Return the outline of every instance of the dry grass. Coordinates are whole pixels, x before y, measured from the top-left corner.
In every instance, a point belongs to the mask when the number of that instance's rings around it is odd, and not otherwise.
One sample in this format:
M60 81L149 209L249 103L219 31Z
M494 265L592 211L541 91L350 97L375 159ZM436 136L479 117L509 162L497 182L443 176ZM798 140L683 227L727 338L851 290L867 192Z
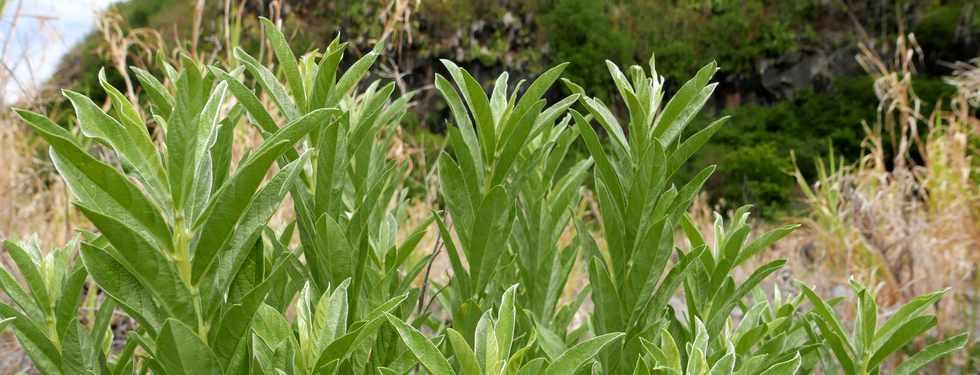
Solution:
M25 238L39 232L39 241L46 247L66 243L72 235L78 221L69 208L67 189L46 158L46 148L10 112L9 107L12 103L23 107L36 108L44 101L37 83L32 81L35 76L34 68L40 60L48 58L42 51L40 56L28 56L32 49L20 48L21 54L12 54L12 44L17 42L16 27L21 22L38 22L38 28L47 32L53 43L59 36L48 27L52 18L42 15L25 15L21 13L22 0L11 4L3 16L6 27L0 34L0 116L0 203L0 240L12 238ZM12 332L0 332L0 374L16 374L30 369L29 361L20 351ZM13 87L16 98L8 97L7 87ZM28 77L19 76L23 66L28 68ZM0 251L0 262L11 264ZM0 5L5 5L6 1L0 1Z
M947 81L958 87L958 94L929 114L920 113L922 105L911 86L915 63L922 54L911 35L897 39L892 59L882 58L875 49L863 46L858 60L875 80L875 91L880 101L879 116L872 125L865 124L867 135L864 156L852 164L830 155L818 161L818 177L813 181L806 181L798 170L795 174L809 208L805 215L790 220L804 223L804 227L755 261L764 262L771 258L787 258L789 267L780 281L797 279L816 286L828 297L849 295L847 279L853 277L869 285L877 285L882 314L886 317L915 295L946 288L951 294L935 307L939 320L940 335L967 330L975 333L978 302L974 295L978 285L977 265L980 257L980 191L975 176L970 139L976 139L979 122L976 115L980 71L976 64L957 64L956 74ZM956 367L963 366L965 352L952 360ZM934 370L944 374L952 364L946 363ZM698 215L705 221L707 209L701 208Z
M40 233L40 242L46 246L65 243L71 236L77 220L69 208L67 191L63 183L57 176L53 168L42 153L47 148L37 145L37 139L15 120L3 114L0 118L0 160L4 160L4 168L0 168L0 201L5 202L0 208L0 239L25 237L32 233Z
M801 228L737 270L736 277L744 277L755 267L776 259L787 259L787 268L766 283L796 294L798 281L806 282L827 297L849 297L851 293L846 281L852 277L868 285L877 285L881 314L886 318L913 296L949 287L951 294L935 307L941 335L965 331L977 333L978 302L974 293L980 288L977 266L980 261L980 194L970 141L977 139L980 126L976 113L980 100L980 60L954 64L954 74L946 80L957 88L957 95L938 105L933 113L921 114L922 105L911 86L916 64L922 53L911 35L897 40L891 60L882 58L875 49L863 46L858 59L875 81L874 89L880 101L879 116L872 125L864 124L867 133L864 156L852 163L835 156L832 149L826 158L817 160L818 174L815 180L807 181L797 169L795 173L808 207L804 215L785 220L805 224ZM711 207L706 197L700 197L688 211L710 239L717 207ZM924 373L949 373L954 368L964 369L968 350ZM779 223L761 223L754 229L758 235ZM840 311L850 317L854 311Z
M3 16L5 28L0 31L0 87L3 96L0 100L0 180L0 226L0 240L11 238L22 238L38 232L42 245L51 246L67 242L78 222L70 210L66 188L47 158L47 147L13 116L9 108L14 105L31 109L41 108L46 100L39 83L25 81L34 79L38 63L50 57L43 50L37 51L33 48L19 48L20 53L14 53L13 44L18 43L17 25L35 21L41 33L48 36L47 42L54 43L61 37L51 25L52 17L39 14L26 15L21 12L23 0L9 3ZM6 87L14 87L16 98L6 98ZM27 67L27 77L18 76L23 67Z

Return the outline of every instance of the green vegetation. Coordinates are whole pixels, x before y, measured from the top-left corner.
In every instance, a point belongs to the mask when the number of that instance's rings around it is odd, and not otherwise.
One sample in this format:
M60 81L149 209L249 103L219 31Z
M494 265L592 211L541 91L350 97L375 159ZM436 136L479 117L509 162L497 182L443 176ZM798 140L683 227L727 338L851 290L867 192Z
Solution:
M612 98L613 88L608 83L608 74L603 66L593 63L597 61L610 60L621 64L632 62L635 48L629 34L622 30L611 21L609 14L611 5L604 2L585 0L561 0L554 3L549 9L545 9L540 20L542 32L552 36L549 41L550 47L555 50L549 59L552 63L570 62L568 77L596 90L594 94L606 100Z
M875 298L875 292L858 283L852 281L851 286L857 297L856 316L852 334L845 332L840 319L829 305L808 288L803 287L803 293L814 305L812 318L827 341L840 369L844 374L872 374L879 373L884 362L887 358L916 339L917 335L934 327L937 323L936 316L925 313L929 307L938 302L946 291L941 291L917 297L897 309L893 315L881 324L878 323L878 308ZM926 365L948 352L950 348L960 348L967 344L968 334L964 333L939 342L933 343L910 357L890 373L903 375L916 373Z
M724 111L732 117L733 125L723 128L701 156L703 161L720 164L720 170L714 182L718 196L733 200L730 205L748 201L755 202L765 215L772 215L785 207L793 197L785 193L793 191L796 182L790 175L794 168L788 157L792 151L796 156L806 176L813 176L814 170L810 161L826 152L831 145L843 155L857 155L860 151L860 144L864 137L864 131L860 126L861 122L874 117L878 99L874 96L870 77L837 79L833 84L833 89L827 93L820 93L810 90L797 94L794 98L770 106L746 105ZM854 125L841 127L842 122Z
M831 305L802 286L808 304L759 287L786 263L779 259L758 266L744 279L734 273L795 228L790 225L753 237L747 207L740 208L726 221L719 216L709 238L686 212L715 168L709 165L689 179L676 174L727 124L725 117L693 132L697 116L717 88L715 63L707 64L670 96L653 60L623 70L610 61L605 65L627 116L619 116L587 87L564 79L569 95L556 101L546 99L567 66L558 65L512 87L508 73L500 74L489 91L468 71L447 60L433 83L452 113L447 149L437 160L441 209L427 206L429 218L414 226L407 220L406 165L388 157L394 135L415 93L395 94L395 84L364 80L380 56L380 46L341 69L347 46L336 38L322 50L297 57L276 25L263 18L264 35L277 64L274 70L239 47L230 65L208 65L183 54L177 67L161 60L163 75L132 69L143 91L135 103L102 77L99 84L112 103L108 113L83 94L65 91L79 123L77 134L30 110L16 113L48 143L54 165L71 190L74 204L94 227L72 243L44 254L29 242L5 242L27 289L4 267L0 285L13 302L0 305L0 322L11 328L41 374L349 374L353 373L506 374L794 374L839 367L847 375L879 375L888 359L898 373L909 373L964 346L965 334L928 346L904 361L894 353L928 332L937 322L923 310L941 297L942 291L918 298L879 326L873 292L857 285L859 319L852 335L845 334ZM449 262L446 279L428 277L436 252L418 246L433 222ZM590 284L569 298L569 273L582 264ZM590 177L597 209L590 220L580 202ZM117 312L136 323L124 333L109 329ZM288 196L291 215L282 226L271 223ZM234 142L239 133L255 134L263 140L253 147ZM567 152L574 143L583 144L589 156ZM609 135L603 143L596 128Z
M842 77L833 81L831 89L826 92L804 90L788 100L769 106L749 104L722 111L733 118L730 125L722 128L703 152L696 157L697 164L714 163L719 165L719 171L707 185L715 199L728 199L724 207L733 208L744 202L751 202L758 207L763 215L771 217L785 212L797 197L794 193L796 182L791 175L795 168L789 157L791 153L795 156L802 173L808 178L816 175L816 169L812 161L825 154L831 146L837 154L855 158L861 154L862 144L866 134L861 124L875 118L877 114L878 98L874 95L873 82L868 76L855 77ZM913 88L922 102L922 113L930 114L935 104L955 93L954 88L937 79L914 79Z

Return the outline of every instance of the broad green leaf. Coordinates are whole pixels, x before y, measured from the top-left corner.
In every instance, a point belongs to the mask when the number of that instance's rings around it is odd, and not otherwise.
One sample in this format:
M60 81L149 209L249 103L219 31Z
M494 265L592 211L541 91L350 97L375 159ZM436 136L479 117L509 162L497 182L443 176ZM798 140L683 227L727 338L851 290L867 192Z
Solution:
M60 354L54 343L46 336L42 327L40 327L27 316L7 305L0 303L0 319L13 319L9 323L13 328L19 343L24 352L30 357L33 364L47 373L54 374L61 373L56 369L60 366L62 359Z
M488 163L492 163L495 157L497 138L496 126L493 121L489 99L479 82L467 72L448 60L444 59L441 61L448 71L462 94L463 98L469 109L475 123L477 131L476 136L479 141L483 160Z
M348 68L343 75L339 78L327 97L325 107L334 107L353 90L368 72L370 68L380 55L380 44L363 56Z
M158 209L144 194L116 169L96 159L84 151L72 135L43 116L29 111L17 110L17 114L37 131L52 147L52 160L78 200L88 205L99 207L102 212L124 223L161 248L170 249L171 233Z
M510 358L512 346L514 340L516 321L516 311L515 296L518 286L515 284L506 290L503 295L500 306L498 308L498 313L497 322L494 328L499 345L499 351L503 359Z
M475 354L472 348L467 343L464 337L459 333L451 328L447 328L446 332L453 350L460 365L463 375L482 375L482 371Z
M686 161L695 153L701 149L710 139L727 121L730 117L726 116L713 122L703 129L684 140L674 152L670 156L667 176L673 176L676 171L681 168Z
M290 337L293 334L289 323L281 313L270 306L266 304L262 304L256 312L252 325L252 329L258 339L270 347L279 347L285 343Z
M476 217L480 218L480 223L474 223L475 227L463 248L470 267L471 272L476 272L476 285L484 285L496 269L502 249L497 244L505 243L509 234L510 222L509 207L511 199L506 189L499 185L492 188L488 193L481 204Z
M178 271L160 250L156 249L123 223L117 221L110 217L106 216L83 204L76 204L79 209L101 232L118 255L113 257L116 262L127 270L127 274L139 281L150 295L156 297L156 301L176 318L186 322L191 322L195 320L191 299L190 292L179 278Z
M488 309L478 325L477 335L474 338L474 343L483 342L482 347L475 345L475 349L482 354L483 369L488 373L499 373L502 366L502 360L505 356L500 351L501 344L494 329L490 311Z
M94 361L94 347L95 343L91 342L87 333L81 324L75 319L70 324L66 336L62 338L61 342L62 348L62 360L61 367L63 372L69 374L94 374L97 370Z
M795 224L791 224L773 230L766 233L752 241L743 248L733 265L737 266L764 250L769 248L772 244L796 230L801 225Z
M163 166L144 123L138 112L124 95L106 81L104 70L100 70L99 77L100 83L111 99L117 118L110 117L87 97L78 93L66 90L64 94L71 102L75 110L81 130L86 136L96 138L110 145L126 163L132 164L139 173L145 183L147 188L160 203L168 202L167 178Z
M317 212L324 213L332 216L336 215L342 205L342 191L345 181L344 176L349 161L347 131L343 125L346 121L336 121L323 128L318 129L317 151L315 177L316 181L314 195L314 203Z
M487 361L488 352L493 355L499 352L496 346L488 347L490 340L488 336L492 334L488 332L493 330L492 314L490 310L482 312L473 329L472 340L473 344L473 348L477 357L478 364L486 371L491 371L487 368L488 360ZM480 312L478 307L472 310L475 313ZM459 308L459 311L468 306L464 305ZM462 326L460 323L456 326Z
M509 173L511 168L521 151L528 143L528 135L532 129L534 121L544 104L544 100L539 102L531 106L529 110L525 112L523 117L514 125L518 128L506 139L501 139L502 148L498 159L496 160L492 174L491 185L501 184Z
M265 17L260 17L266 36L286 77L292 97L301 111L305 112L308 107L307 103L306 92L297 64L296 58L282 33L274 23Z
M593 320L596 320L596 328L598 332L611 332L624 326L624 313L621 298L612 280L606 267L600 259L593 256L589 264L589 280L592 287L592 296L595 307Z
M321 57L320 61L317 67L309 103L310 109L322 108L326 105L327 97L332 90L336 82L336 74L341 60L347 47L347 43L333 45L333 42L330 49L329 47L325 55Z
M104 292L117 301L125 311L145 328L153 332L157 332L161 325L161 313L152 296L136 278L124 267L103 250L87 243L82 243L80 252L82 261L92 278Z
M83 289L86 283L87 272L81 261L77 261L62 285L61 296L56 302L55 311L55 318L57 322L56 330L59 336L65 335L71 320L77 316L79 305L82 300Z
M622 337L624 333L610 333L592 338L576 345L569 349L548 366L543 373L546 375L556 375L571 374L598 354L605 346Z
M321 253L325 258L330 260L330 264L328 270L328 275L330 283L336 285L348 278L354 276L357 259L357 255L346 234L343 227L332 218L324 214L316 224L316 230L318 237L317 245Z
M602 146L597 135L587 120L575 110L569 110L576 122L578 130L596 164L599 175L608 188L617 205L621 207L624 206L625 198L625 192L620 177L613 166Z
M597 98L591 98L582 96L582 100L588 110L599 123L602 127L612 138L617 151L627 155L631 154L630 145L623 131L623 127L613 114L611 110Z
M29 293L23 289L14 276L6 268L0 265L0 288L22 311L31 316L41 319L48 315L47 312L50 306L47 303L42 304L38 293L33 292L36 283L40 282L41 292L46 303L47 291L43 284L40 280L30 281L35 277L40 277L32 262L27 265L27 269L21 268L18 259L20 257L15 255L19 248L10 241L6 241L5 244L11 256L22 270L21 273L25 277L32 292ZM32 272L35 276L29 276Z
M333 112L329 110L318 110L308 114L286 126L270 137L247 159L242 162L235 174L224 186L220 188L208 206L200 235L192 242L193 266L193 281L198 281L204 273L210 269L222 245L231 239L234 227L246 210L250 201L270 166L287 151L292 149L292 145L327 118Z
M249 249L259 237L261 231L279 208L280 203L293 184L297 181L302 168L308 159L306 155L286 165L275 175L256 193L242 217L224 251L222 256L218 258L214 275L214 285L211 289L214 294L210 299L209 305L215 305L217 298L227 291L231 279L238 271L247 255Z
M847 336L842 336L836 333L835 329L830 326L821 316L814 316L813 320L820 330L827 345L838 361L845 374L852 375L856 373L854 359L851 358L850 349L850 344L847 340Z
M814 306L814 310L819 317L828 324L828 328L832 331L824 333L827 334L831 333L835 336L842 338L846 338L847 336L844 331L843 326L830 306L811 289L805 285L801 285L801 289L803 293L811 302ZM853 352L853 348L849 344L844 348L848 352Z
M643 323L648 314L655 314L665 308L670 297L674 295L681 282L685 279L691 265L707 251L705 246L700 246L685 254L679 251L681 256L678 262L672 267L651 296L651 298L639 300L633 314L641 318L635 323ZM648 280L646 290L651 288L656 280ZM648 301L644 304L640 302Z
M504 72L496 79L493 90L491 95L490 102L493 123L499 125L504 115L507 108L507 99L508 81L509 73Z
M673 142L675 138L679 136L688 123L700 110L712 93L717 84L707 85L708 81L718 69L716 64L713 62L701 68L693 78L686 82L668 102L655 122L653 136L666 146Z
M388 321L397 332L401 339L422 365L434 375L454 375L455 373L447 360L439 351L432 342L427 339L416 329L410 326L391 314L385 313Z
M227 83L229 90L237 100L239 104L245 108L258 127L263 131L272 134L278 130L275 120L271 116L255 93L241 82L227 73L214 68L212 70L217 72L218 77Z
M549 69L540 75L530 84L521 97L516 106L515 112L519 112L541 99L547 91L561 75L569 63L565 62Z
M169 91L159 80L146 70L136 67L131 67L131 69L144 90L147 94L151 103L156 109L157 113L164 117L169 116L175 104L175 99Z
M193 222L196 209L205 198L198 194L211 180L198 178L208 172L210 160L207 156L215 136L220 116L220 110L226 98L227 83L221 82L214 89L187 87L183 86L202 85L196 68L184 69L178 82L178 95L174 113L169 120L166 135L166 144L167 154L166 163L173 203L183 217L183 222ZM206 102L199 104L196 90L207 96ZM205 190L210 191L210 186Z
M231 172L231 167L233 156L233 147L236 125L240 120L245 111L243 107L239 105L235 105L227 117L224 118L219 125L217 131L216 139L213 145L209 150L209 156L212 162L212 176L211 191L209 195L214 193L218 188L224 184Z
M538 344L550 360L553 360L562 354L567 348L562 338L560 337L554 332L543 324L535 320L535 327L538 338Z
M724 299L714 299L712 303L712 307L719 306L711 311L711 319L708 324L709 329L713 332L718 332L724 322L728 317L731 311L737 304L741 303L742 299L757 286L768 276L782 268L786 262L785 260L777 260L765 264L756 269L745 281L734 290L728 298Z
M300 117L301 113L295 102L291 98L286 90L271 71L242 49L237 47L233 53L237 61L243 64L246 68L264 89L268 91L281 113L285 116L288 121L294 120Z
M708 373L710 375L729 375L733 373L735 364L735 353L728 353L720 359L713 365Z
M466 183L466 179L459 165L447 154L443 153L437 162L439 175L442 182L440 190L443 199L458 228L462 228L463 231L468 230L474 219L479 201L474 202L473 199L477 199L477 194L467 189Z
M517 375L536 375L542 373L547 362L544 358L536 358L529 361L518 371Z
M695 345L695 346L688 346L690 353L687 361L687 365L685 370L685 374L706 374L708 370L708 365L706 361L706 356L703 348Z
M661 339L661 345L664 355L666 361L663 365L675 371L680 374L682 370L681 356L680 351L672 335L666 330L662 330L660 335Z
M227 308L216 327L212 328L217 333L212 336L211 345L215 352L216 357L226 368L236 352L249 331L251 323L266 297L274 282L283 274L284 266L288 261L284 259L280 261L261 283L247 293L240 302Z
M880 348L874 348L875 352L869 353L871 356L867 363L867 368L876 368L893 353L913 341L920 335L935 327L937 323L937 319L933 316L920 316L909 320L893 333L888 340L883 343ZM867 349L872 351L872 348Z
M477 167L479 173L477 175L479 179L478 185L482 185L483 162L482 152L480 144L467 111L462 100L457 92L445 78L436 73L435 81L435 85L437 89L441 94L449 107L454 119L457 128L466 147L465 151L469 153L473 162ZM464 150L456 149L456 153L464 152Z
M91 326L91 340L92 346L90 355L94 357L101 355L103 349L110 350L114 336L111 325L113 323L115 312L117 306L114 300L110 299L106 299L100 305L95 315L95 319Z
M366 320L354 324L354 328L345 335L336 339L320 352L317 363L316 368L320 368L332 361L342 360L352 355L353 353L363 349L363 347L371 343L370 338L374 337L378 329L387 319L384 314L392 311L404 302L408 296L408 294L392 298L366 315Z
M854 336L857 351L861 357L866 357L873 354L872 342L877 328L877 305L871 292L861 286L861 290L858 294L858 303L854 326Z
M907 303L899 308L876 332L874 344L875 349L881 347L900 327L904 325L910 320L918 316L924 311L935 304L945 294L947 290L942 290L931 293L915 297Z
M928 364L955 351L962 349L968 343L969 333L964 333L948 339L929 345L914 355L903 362L894 370L893 375L909 375L915 373Z
M335 288L329 296L325 294L320 299L315 309L314 318L314 330L319 333L317 349L321 350L337 338L346 334L346 325L348 317L348 294L347 290L351 280L348 278Z
M792 375L796 374L800 367L802 363L802 359L798 352L794 357L786 361L775 364L764 371L759 375Z
M155 357L166 371L167 375L221 375L221 368L216 357L208 346L186 325L176 320L169 319L165 322L156 342L156 348Z

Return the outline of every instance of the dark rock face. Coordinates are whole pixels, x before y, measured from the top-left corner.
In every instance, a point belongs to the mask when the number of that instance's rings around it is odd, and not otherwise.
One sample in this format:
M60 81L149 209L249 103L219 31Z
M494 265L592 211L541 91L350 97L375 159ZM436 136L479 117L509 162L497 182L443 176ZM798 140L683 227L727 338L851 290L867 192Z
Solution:
M817 50L787 54L774 60L768 59L758 62L758 71L762 87L771 98L778 100L789 98L795 92L806 89L811 89L822 91L828 88L833 78L839 76L857 74L861 72L860 67L854 58L858 51L855 47L837 48L831 51Z

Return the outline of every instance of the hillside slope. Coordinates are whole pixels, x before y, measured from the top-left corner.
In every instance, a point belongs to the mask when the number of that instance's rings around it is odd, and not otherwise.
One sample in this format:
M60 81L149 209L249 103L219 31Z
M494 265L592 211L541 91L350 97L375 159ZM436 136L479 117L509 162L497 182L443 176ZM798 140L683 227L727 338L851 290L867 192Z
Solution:
M447 111L430 86L442 58L454 60L489 86L491 78L505 70L517 77L568 60L568 77L595 90L594 95L609 98L613 88L602 61L607 58L621 65L646 62L655 51L658 70L667 77L668 89L675 88L698 67L715 58L719 63L721 84L709 111L734 113L734 119L698 164L720 161L723 167L709 184L713 196L734 204L754 200L767 212L782 210L792 199L795 183L787 172L789 151L794 150L805 175L813 175L811 160L833 144L847 158L857 158L864 133L859 122L873 119L875 99L869 78L864 77L854 58L859 42L887 47L899 32L914 32L925 54L915 86L927 104L951 91L939 78L949 72L944 63L974 58L980 48L980 7L969 1L840 1L812 0L746 1L724 0L695 2L658 0L597 2L592 0L368 0L245 1L226 10L226 1L204 1L196 45L193 40L196 0L132 0L116 5L121 33L148 45L130 45L172 54L196 48L221 58L235 42L224 30L241 19L241 47L260 52L258 16L281 19L298 52L323 47L339 33L352 45L345 59L349 63L385 36L387 47L379 78L395 80L401 90L421 89L414 111L429 117L409 116L407 126L441 134ZM102 66L112 66L104 39L98 32L68 55L51 87L71 87L98 94L95 71ZM130 53L143 59L126 64L153 65L149 54ZM118 75L110 74L110 79L122 84Z

